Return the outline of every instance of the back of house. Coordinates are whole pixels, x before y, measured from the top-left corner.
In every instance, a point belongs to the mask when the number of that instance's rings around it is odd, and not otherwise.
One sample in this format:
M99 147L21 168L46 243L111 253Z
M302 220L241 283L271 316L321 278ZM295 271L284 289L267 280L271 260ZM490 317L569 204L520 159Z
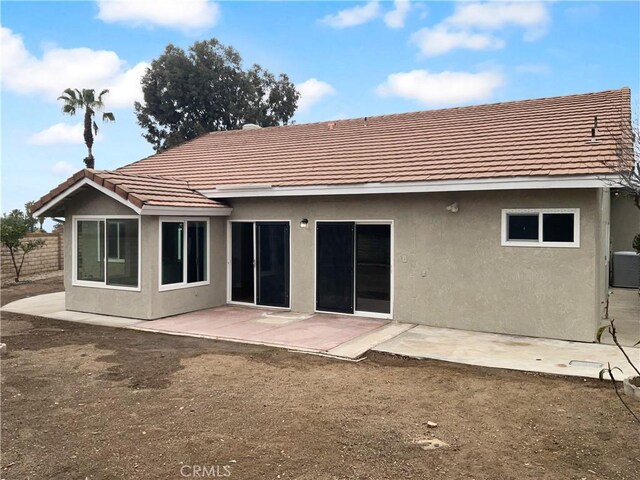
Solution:
M610 233L625 230L611 227L610 187L618 185L621 152L631 144L630 90L624 88L602 92L486 105L286 126L211 133L113 171L82 170L46 195L35 206L35 216L65 216L65 267L66 309L150 319L226 304L383 318L433 326L593 342L601 317L609 283L610 242L628 242Z

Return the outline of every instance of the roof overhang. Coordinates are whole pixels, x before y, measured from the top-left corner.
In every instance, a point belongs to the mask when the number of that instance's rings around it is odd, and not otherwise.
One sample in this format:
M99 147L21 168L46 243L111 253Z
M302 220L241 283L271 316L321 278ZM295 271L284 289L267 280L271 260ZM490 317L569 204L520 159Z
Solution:
M47 212L56 207L67 198L71 196L77 191L85 186L89 186L106 195L129 208L138 215L184 216L229 216L232 211L232 207L177 207L167 206L145 205L139 207L111 190L85 177L53 198L33 213L34 218L46 216Z
M178 207L162 206L144 205L141 211L141 215L172 216L229 216L232 212L233 208L229 207Z
M602 175L546 176L530 176L495 178L448 180L413 182L389 182L336 185L281 186L247 189L243 184L234 189L230 184L219 188L197 190L202 194L212 199L221 198L297 196L351 195L444 192L545 189L598 188L614 187L619 186L619 175Z
M141 213L142 209L131 202L125 199L116 193L104 187L85 177L65 190L61 193L50 200L32 214L36 218L43 216L46 216L47 211L58 205L68 197L84 186L88 186L92 187L129 208L137 214Z

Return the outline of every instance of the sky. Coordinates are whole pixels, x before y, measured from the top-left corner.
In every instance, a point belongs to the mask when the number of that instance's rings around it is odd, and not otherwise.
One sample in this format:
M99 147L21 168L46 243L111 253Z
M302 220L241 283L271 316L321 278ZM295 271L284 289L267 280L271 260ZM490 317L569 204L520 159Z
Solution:
M25 202L38 199L82 167L86 151L82 138L81 117L63 115L58 97L65 88L109 88L105 106L116 115L116 123L102 124L94 148L97 169L114 169L154 153L134 115L133 101L143 99L139 81L149 63L160 55L169 43L185 49L196 41L214 38L238 50L246 67L256 63L274 73L287 73L302 95L294 120L299 123L535 98L630 87L635 110L640 89L640 2L438 2L388 1L338 2L325 1L253 2L194 0L0 1L1 94L1 212L23 207Z

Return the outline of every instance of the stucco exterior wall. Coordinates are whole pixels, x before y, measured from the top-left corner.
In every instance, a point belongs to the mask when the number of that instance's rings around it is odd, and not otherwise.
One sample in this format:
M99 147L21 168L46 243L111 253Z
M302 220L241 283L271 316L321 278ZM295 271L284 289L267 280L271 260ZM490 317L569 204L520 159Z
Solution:
M611 196L611 248L612 252L621 251L633 251L632 244L634 238L640 231L640 210L635 206L632 198L623 194L615 195L614 191Z
M255 219L292 219L292 277L291 306L294 311L314 311L314 253L315 220L394 220L394 320L452 328L588 341L593 341L599 317L601 290L598 274L597 248L602 218L597 190L585 190L509 191L426 194L379 195L242 199L233 199L232 220ZM502 208L581 208L581 248L501 247L501 212ZM458 202L460 210L454 214L445 209L451 202ZM304 218L309 219L309 229L299 228L299 221Z
M210 217L211 267L211 279L208 285L159 292L159 218L155 216L141 216L141 250L140 254L141 270L141 291L136 291L78 286L72 284L72 248L73 243L71 222L74 216L83 215L136 215L129 208L103 194L91 189L86 189L65 204L65 218L69 223L65 229L65 274L66 308L70 310L144 319L152 319L175 314L217 306L225 303L226 293L226 218Z
M315 221L320 220L393 220L393 263L393 319L399 321L472 330L588 341L593 341L600 316L606 265L604 241L609 210L599 190L573 190L466 192L454 193L235 199L230 202L234 209L231 217L210 217L210 285L159 292L159 217L142 216L141 290L137 292L72 286L72 228L65 228L65 276L67 309L149 319L221 305L226 302L228 220L291 220L292 311L314 312L315 269ZM518 247L501 245L502 208L580 208L580 248ZM80 193L68 202L65 213L68 222L75 215L132 215L127 207L95 191L89 190ZM454 202L459 204L459 213L447 212L446 206ZM304 218L309 219L309 228L299 228L299 221Z

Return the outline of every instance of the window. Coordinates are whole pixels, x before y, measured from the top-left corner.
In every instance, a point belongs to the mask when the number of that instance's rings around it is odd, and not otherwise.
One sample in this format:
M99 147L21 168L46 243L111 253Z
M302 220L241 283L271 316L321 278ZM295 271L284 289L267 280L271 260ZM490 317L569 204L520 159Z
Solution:
M160 290L188 287L208 284L209 270L208 253L209 255L208 237L209 225L208 220L183 220L169 219L160 221L160 254L161 258L160 279Z
M579 247L579 209L504 209L502 213L502 245L507 246L578 247Z
M124 288L139 289L139 217L121 218L79 217L75 219L74 252L73 259L75 263L73 284L80 286Z

